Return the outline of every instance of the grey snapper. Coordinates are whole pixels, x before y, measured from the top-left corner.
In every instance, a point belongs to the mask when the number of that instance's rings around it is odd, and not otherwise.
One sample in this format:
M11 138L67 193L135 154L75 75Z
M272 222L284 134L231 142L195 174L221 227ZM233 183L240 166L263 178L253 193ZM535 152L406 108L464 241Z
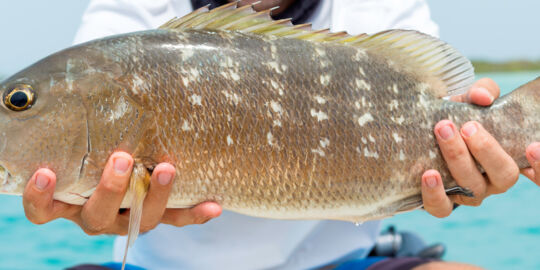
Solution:
M469 191L458 186L450 174L431 130L439 120L450 119L459 125L469 120L480 121L522 168L529 166L523 154L527 144L540 138L540 78L525 85L486 108L449 101L443 97L464 93L473 82L474 72L470 62L446 43L415 31L391 30L371 35L352 35L311 30L309 25L292 25L289 20L271 20L268 11L254 12L251 6L238 7L234 3L211 10L203 7L182 18L175 18L158 29L112 36L84 43L53 54L3 81L0 85L2 96L0 112L0 164L4 177L0 192L20 195L32 173L41 167L50 167L58 176L54 199L73 204L84 204L99 182L106 160L113 151L122 150L132 154L136 161L128 192L121 206L131 208L129 244L136 238L150 171L160 161L175 164L177 174L167 206L171 208L191 207L203 201L216 201L225 209L252 216L282 219L332 219L359 222L384 217L421 207L421 174L428 169L440 170L447 193L471 195Z

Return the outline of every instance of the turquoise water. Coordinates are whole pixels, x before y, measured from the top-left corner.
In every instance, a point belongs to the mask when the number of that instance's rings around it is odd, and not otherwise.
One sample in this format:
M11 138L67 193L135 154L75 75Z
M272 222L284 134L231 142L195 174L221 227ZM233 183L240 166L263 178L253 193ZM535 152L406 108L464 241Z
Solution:
M540 257L537 257L540 243L540 188L523 177L517 184L506 193L488 198L479 208L460 207L450 217L443 219L436 219L421 211L416 211L400 215L386 220L384 224L395 224L401 230L415 231L424 237L427 242L444 242L448 249L445 259L450 260L471 263L491 269L540 269ZM75 225L68 221L60 220L38 226L26 221L20 198L1 195L0 200L0 269L56 269L80 263L93 262L99 263L110 260L113 238L109 236L87 236ZM540 71L535 73L481 74L496 79L504 93L540 75Z

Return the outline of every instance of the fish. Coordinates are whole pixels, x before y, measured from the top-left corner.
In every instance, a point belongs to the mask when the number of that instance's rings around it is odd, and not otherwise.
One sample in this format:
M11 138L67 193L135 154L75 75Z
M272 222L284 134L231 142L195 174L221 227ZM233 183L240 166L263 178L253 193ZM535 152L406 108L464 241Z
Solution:
M54 199L72 204L83 205L96 189L108 157L115 151L125 151L134 157L135 163L128 190L121 207L130 209L129 246L137 238L143 200L148 188L151 171L160 162L170 162L177 170L167 208L188 208L205 201L215 201L225 209L256 217L279 219L328 219L358 222L382 218L422 207L421 176L428 168L440 171L447 194L474 196L466 187L460 187L452 177L431 131L438 120L449 119L459 125L471 120L478 121L492 134L521 168L529 167L524 152L528 143L540 140L539 120L540 78L524 85L486 107L449 101L448 97L465 93L475 80L471 62L449 45L438 39L412 30L389 30L374 34L351 35L311 29L310 25L292 25L290 20L271 20L269 10L255 12L250 5L240 7L234 2L214 9L201 8L181 18L174 18L157 29L110 36L73 46L44 58L0 83L2 98L0 113L0 174L4 175L0 193L21 195L32 172L42 167L50 168L58 175Z

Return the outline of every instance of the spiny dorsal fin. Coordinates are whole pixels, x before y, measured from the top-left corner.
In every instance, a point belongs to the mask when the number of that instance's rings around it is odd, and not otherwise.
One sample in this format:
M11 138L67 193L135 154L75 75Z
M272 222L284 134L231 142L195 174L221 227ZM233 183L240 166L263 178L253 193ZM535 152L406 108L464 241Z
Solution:
M416 31L406 30L389 30L371 35L363 34L355 36L348 35L346 32L330 33L329 29L319 30L312 30L309 24L293 26L290 19L278 20L273 20L270 16L272 9L256 12L251 5L239 7L237 1L219 7L209 11L207 6L196 10L181 18L174 18L159 28L179 31L189 29L201 29L243 32L276 37L300 39L315 42L322 42L347 45L365 49L370 53L380 55L390 60L403 69L419 76L433 87L434 94L438 97L456 95L464 93L469 89L474 80L474 72L470 61L463 56L449 45L438 39Z

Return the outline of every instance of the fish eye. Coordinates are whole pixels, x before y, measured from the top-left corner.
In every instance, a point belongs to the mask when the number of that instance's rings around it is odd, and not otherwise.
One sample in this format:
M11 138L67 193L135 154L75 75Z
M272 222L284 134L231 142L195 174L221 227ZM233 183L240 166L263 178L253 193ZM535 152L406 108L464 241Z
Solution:
M34 92L31 86L26 84L18 84L4 92L4 98L3 98L5 106L10 109L14 111L22 111L30 108L34 102L35 98Z

